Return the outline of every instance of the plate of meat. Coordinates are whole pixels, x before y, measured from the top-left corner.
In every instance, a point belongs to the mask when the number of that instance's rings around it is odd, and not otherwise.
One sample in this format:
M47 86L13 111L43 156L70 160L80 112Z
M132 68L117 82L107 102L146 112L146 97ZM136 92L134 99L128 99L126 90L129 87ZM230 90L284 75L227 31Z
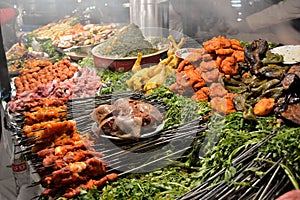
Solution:
M91 117L94 122L92 126L92 131L96 134L101 137L105 137L110 139L123 140L137 140L154 136L158 134L164 127L164 117L162 113L156 107L149 103L144 102L127 98L120 98L111 104L107 104L101 105L93 110Z

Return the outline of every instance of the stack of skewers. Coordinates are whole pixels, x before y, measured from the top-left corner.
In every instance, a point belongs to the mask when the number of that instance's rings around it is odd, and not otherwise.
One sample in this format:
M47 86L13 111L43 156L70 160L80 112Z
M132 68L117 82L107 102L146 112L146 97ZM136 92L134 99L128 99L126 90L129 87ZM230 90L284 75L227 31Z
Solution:
M150 103L163 110L164 105L153 96L145 96L140 92L129 92L113 95L105 95L94 97L71 99L49 99L45 98L37 99L33 99L24 103L23 110L18 110L19 113L14 113L13 119L15 123L13 128L17 131L16 137L24 150L16 153L23 153L30 161L34 169L40 177L40 181L32 184L35 185L40 184L45 189L42 195L55 197L58 195L68 198L79 196L81 190L86 190L96 187L101 187L108 181L114 181L119 176L131 173L143 172L159 168L169 164L177 159L188 150L192 148L191 143L207 129L206 120L202 118L198 118L182 126L173 127L165 130L161 130L153 136L135 141L119 140L121 141L112 141L106 138L100 138L91 131L93 122L89 114L99 105L109 104L115 100L120 98L125 97Z

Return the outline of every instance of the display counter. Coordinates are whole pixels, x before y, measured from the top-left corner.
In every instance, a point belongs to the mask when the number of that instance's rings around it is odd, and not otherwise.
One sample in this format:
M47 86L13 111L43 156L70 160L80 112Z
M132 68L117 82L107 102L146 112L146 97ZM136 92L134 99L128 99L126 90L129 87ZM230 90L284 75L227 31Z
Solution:
M0 176L0 197L9 198L55 199L227 199L275 199L291 190L299 190L299 171L300 95L297 89L300 84L300 47L297 43L283 44L259 33L240 33L235 36L212 30L200 31L204 24L199 24L197 35L189 35L184 27L181 31L165 27L147 27L128 22L92 23L73 14L21 34L19 41L6 51L0 44L1 61L1 145L6 153L0 166L9 173ZM130 0L125 6L127 11L135 8ZM13 187L7 188L1 182L7 179ZM248 40L239 39L241 35L247 35ZM167 1L170 6L177 1ZM153 1L143 3L158 3Z

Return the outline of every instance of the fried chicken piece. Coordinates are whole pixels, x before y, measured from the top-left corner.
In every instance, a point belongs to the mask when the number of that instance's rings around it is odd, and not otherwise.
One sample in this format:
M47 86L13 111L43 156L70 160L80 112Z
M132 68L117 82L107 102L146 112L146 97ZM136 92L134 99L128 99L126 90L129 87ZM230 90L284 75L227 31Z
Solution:
M201 77L201 79L199 79L197 83L193 85L194 92L195 91L197 91L202 88L206 86L206 84L205 80Z
M185 59L183 60L179 63L176 71L179 72L183 71L186 65L189 65L191 63L187 60Z
M237 74L238 70L238 65L234 57L226 57L222 62L220 68L221 66L221 71L225 73L223 74L232 75Z
M187 79L188 81L189 79L189 85L192 86L197 83L202 81L202 78L200 72L197 70L191 69L183 72L184 76L183 77Z
M195 100L202 101L208 101L209 99L209 97L210 91L208 87L202 87L201 89L194 93L194 94L191 98Z
M244 51L233 51L235 52L231 55L236 59L236 62L244 62Z
M187 65L184 67L184 71L193 70L195 69L194 65L190 64L191 65Z
M228 48L230 49L219 49L215 50L216 54L221 55L230 55L235 52L233 51L235 50Z
M231 44L231 48L235 50L242 51L244 51L244 49L241 45L239 41L235 39L232 39L230 40Z
M215 37L208 41L204 42L203 41L203 46L206 51L210 53L212 53L216 50L223 48L230 48L231 46L231 41L222 36L217 36L219 37Z
M222 61L227 57L223 55L219 55L221 56L217 56L216 60L215 63L216 61L216 65L220 70L220 68Z
M209 53L212 53L216 50L221 48L221 44L217 41L213 39L208 41L203 42L203 46L205 50Z
M275 103L275 99L271 98L263 98L259 100L258 103L255 104L254 109L254 114L258 116L265 116L271 113L273 110Z
M225 97L223 96L227 95L228 92L221 83L212 83L209 88L210 92L210 98L219 97Z
M210 102L210 105L213 111L214 109L217 113L224 114L228 115L229 114L236 111L234 105L233 101L232 100L234 95L230 93L229 92L226 96L222 97L217 97L213 98Z

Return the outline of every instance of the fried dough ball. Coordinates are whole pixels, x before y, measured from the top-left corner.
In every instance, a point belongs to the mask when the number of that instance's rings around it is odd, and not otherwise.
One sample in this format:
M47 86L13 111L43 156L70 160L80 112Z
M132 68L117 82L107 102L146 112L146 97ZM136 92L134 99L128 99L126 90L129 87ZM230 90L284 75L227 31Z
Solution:
M265 116L271 113L273 110L275 104L275 100L272 98L263 98L259 100L258 103L255 104L254 109L254 114L258 116Z

